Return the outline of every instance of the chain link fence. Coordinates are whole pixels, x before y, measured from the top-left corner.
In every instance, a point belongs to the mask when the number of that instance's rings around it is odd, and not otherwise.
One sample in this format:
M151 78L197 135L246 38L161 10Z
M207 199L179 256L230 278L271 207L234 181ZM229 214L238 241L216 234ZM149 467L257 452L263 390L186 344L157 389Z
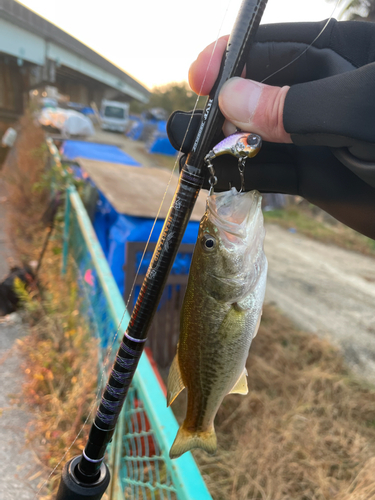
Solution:
M168 454L178 429L178 425L172 412L166 405L165 396L151 364L144 353L139 364L121 414L109 452L109 465L112 478L109 493L109 500L132 499L210 500L211 497L190 452L172 462ZM101 373L109 350L112 346L110 358L114 358L117 348L116 331L117 339L121 338L129 320L125 305L107 263L88 216L79 195L74 187L68 187L66 201L62 273L66 273L70 265L74 267L76 279L78 280L82 306L80 312L86 318L94 336L100 340L100 354L99 364ZM101 383L106 383L106 374L102 378Z

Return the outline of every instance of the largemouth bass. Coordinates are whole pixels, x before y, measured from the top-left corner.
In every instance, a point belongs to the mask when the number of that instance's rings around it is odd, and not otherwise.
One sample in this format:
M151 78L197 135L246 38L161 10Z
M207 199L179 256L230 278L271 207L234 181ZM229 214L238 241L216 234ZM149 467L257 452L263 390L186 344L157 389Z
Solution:
M188 282L181 313L180 336L176 354L168 376L167 401L168 407L183 389L187 387L187 410L185 419L178 432L170 451L170 458L176 458L192 448L201 448L212 455L217 450L217 441L214 426L214 418L223 399L229 393L248 394L247 375L245 365L251 342L258 330L266 286L267 262L263 247L265 233L261 208L261 195L256 191L240 193L234 188L229 191L208 196L206 213L201 220L198 237L193 256Z

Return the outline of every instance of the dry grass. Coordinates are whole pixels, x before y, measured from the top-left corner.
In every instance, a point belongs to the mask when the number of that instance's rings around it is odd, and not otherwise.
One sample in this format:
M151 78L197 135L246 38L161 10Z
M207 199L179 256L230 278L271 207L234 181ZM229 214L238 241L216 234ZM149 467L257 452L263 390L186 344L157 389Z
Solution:
M248 372L249 395L242 397L235 395L226 397L217 416L215 424L218 436L219 450L217 457L210 457L202 452L194 453L214 500L248 500L252 499L273 500L362 500L375 498L375 390L351 378L338 352L328 343L312 335L296 330L289 321L269 305L264 312L260 330L251 348L247 366Z
M51 249L47 255L40 276L44 291L43 309L35 310L35 299L32 307L31 334L18 343L24 357L24 368L26 379L23 389L24 397L33 410L32 422L28 435L37 451L38 457L48 472L56 466L81 430L96 395L97 385L97 365L91 361L98 358L97 342L92 336L79 312L80 301L77 282L72 275L62 279L60 274L61 256L52 255ZM81 453L87 440L89 428L87 423L64 459L64 463L70 458ZM58 476L53 476L48 485L48 490L55 493L58 483Z
M265 221L269 223L275 223L283 227L288 229L292 228L309 237L327 244L333 244L346 249L359 252L367 255L375 257L375 241L365 236L346 226L335 219L322 210L307 203L303 202L300 206L290 205L282 210L276 210L264 213Z
M91 361L98 358L97 343L79 312L81 298L72 265L68 266L70 274L62 278L61 273L61 214L59 214L38 277L41 293L36 288L31 294L23 290L17 290L24 301L26 316L30 324L30 335L18 342L24 361L25 382L23 389L23 398L29 405L32 415L28 436L37 455L47 474L54 468L75 440L64 460L64 464L70 457L81 453L88 436L89 426L82 427L96 396L97 382L97 364ZM8 229L19 259L26 262L38 258L47 230L40 221L46 206L48 189L35 189L36 186L46 185L47 173L45 167L47 159L43 131L35 125L30 115L22 118L16 145L7 161L5 172L8 194ZM49 481L43 499L53 498L60 479L56 474ZM81 428L83 432L75 439Z
M27 114L20 119L18 136L16 143L8 155L4 166L3 175L7 185L8 199L10 208L8 212L8 232L11 241L16 251L25 258L32 258L28 250L38 246L37 240L41 236L40 231L42 227L41 222L42 215L47 206L48 191L40 189L34 189L36 185L41 182L45 169L47 154L43 130L34 123L31 114Z

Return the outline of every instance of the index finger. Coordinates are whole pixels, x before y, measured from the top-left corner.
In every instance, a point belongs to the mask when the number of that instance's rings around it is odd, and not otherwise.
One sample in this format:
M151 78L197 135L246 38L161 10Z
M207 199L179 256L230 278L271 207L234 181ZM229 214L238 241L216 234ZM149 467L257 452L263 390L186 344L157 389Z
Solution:
M222 58L228 42L229 34L220 38L206 47L198 56L196 60L192 64L189 69L189 83L192 90L199 95L208 95L218 76Z

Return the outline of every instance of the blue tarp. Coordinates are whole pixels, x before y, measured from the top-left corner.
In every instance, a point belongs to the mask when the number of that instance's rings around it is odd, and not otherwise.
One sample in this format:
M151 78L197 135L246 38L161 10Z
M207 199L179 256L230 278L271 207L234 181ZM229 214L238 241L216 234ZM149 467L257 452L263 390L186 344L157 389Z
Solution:
M124 293L125 279L125 271L124 273L126 243L132 241L147 242L154 220L152 219L121 214L115 210L98 188L99 198L93 222L94 228L115 280L122 294ZM128 155L116 147L93 143L67 140L63 144L63 153L66 158L72 160L79 157L105 161L115 162L114 157L118 158L117 163L138 166L139 164ZM183 254L179 253L176 258L171 273L178 274L186 274L189 270L191 258L191 254ZM182 243L195 243L198 234L199 222L190 221L184 235ZM150 241L157 242L164 222L164 219L156 222ZM148 252L145 257L140 272L145 273L152 254ZM77 166L76 176L82 178L80 170ZM141 255L137 256L137 268L140 261ZM90 179L86 181L93 183Z
M64 157L70 160L74 160L79 157L96 160L135 166L142 166L130 156L121 150L116 146L80 141L65 140L63 144L62 149L62 153Z
M170 156L174 156L178 153L173 147L169 141L166 128L168 122L164 121L158 121L156 128L148 145L148 151L149 153L169 155Z
M125 279L125 273L123 267L125 263L125 257L126 243L132 241L139 241L146 242L149 236L154 220L152 219L119 214L114 209L105 197L100 192L96 215L94 219L94 228L102 247L116 282L122 294L124 293ZM187 274L190 266L191 255L182 254L178 254L174 263L171 274ZM183 237L182 243L196 243L199 226L199 222L195 221L190 221ZM156 224L150 242L156 242L160 234L164 220L156 221ZM145 258L142 264L141 273L145 272L148 266L150 260L151 254L146 254ZM140 259L141 255L136 258Z
M168 138L166 128L167 122L163 120L147 120L136 117L132 117L132 125L130 129L127 133L128 137L134 140L142 140L146 141L146 148L149 153L154 154L162 154L171 156L175 156L177 152L170 143Z
M87 116L89 115L93 115L95 114L93 109L90 107L85 107L81 109L81 113Z
M150 145L148 151L150 153L158 154L162 154L170 156L175 156L178 152L174 149L169 140L168 137L160 136L156 135L153 141Z
M134 140L139 140L142 134L144 128L144 124L141 118L132 115L130 116L131 122L131 126L126 135L130 138Z

